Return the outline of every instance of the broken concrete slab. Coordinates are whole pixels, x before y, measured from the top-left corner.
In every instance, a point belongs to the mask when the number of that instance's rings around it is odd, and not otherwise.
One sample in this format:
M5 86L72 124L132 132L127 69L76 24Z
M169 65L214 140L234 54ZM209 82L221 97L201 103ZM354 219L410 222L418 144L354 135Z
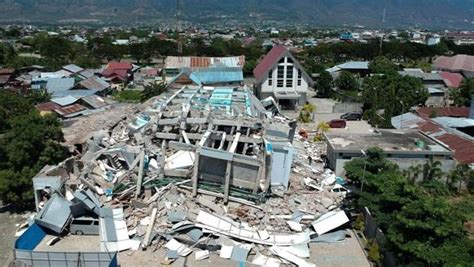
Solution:
M171 239L171 240L167 242L165 246L167 249L177 251L180 256L185 257L192 253L192 250L185 245L179 242L175 239Z
M322 215L322 216L312 223L312 225L317 234L320 235L324 234L345 224L349 222L349 218L347 216L344 211L332 211Z

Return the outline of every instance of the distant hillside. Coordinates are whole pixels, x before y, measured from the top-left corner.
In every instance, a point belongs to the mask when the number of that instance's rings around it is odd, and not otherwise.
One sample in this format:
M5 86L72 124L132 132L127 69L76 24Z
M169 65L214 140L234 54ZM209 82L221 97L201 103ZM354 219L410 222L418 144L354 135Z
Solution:
M386 26L398 26L417 25L429 27L449 27L458 26L466 28L474 28L474 0L307 0L182 0L184 17L190 21L216 21L224 17L248 22L250 14L262 21L277 21L328 25L359 24L376 26L382 24L383 10L386 9ZM15 20L37 21L52 22L63 19L96 19L120 23L149 22L153 20L168 20L173 18L176 5L176 0L0 0L0 21L5 22Z

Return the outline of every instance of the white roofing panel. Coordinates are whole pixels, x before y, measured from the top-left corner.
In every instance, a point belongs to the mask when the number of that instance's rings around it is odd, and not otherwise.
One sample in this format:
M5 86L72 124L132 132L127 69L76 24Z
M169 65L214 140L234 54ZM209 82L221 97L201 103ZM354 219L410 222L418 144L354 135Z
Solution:
M74 97L69 95L68 96L56 98L52 98L51 101L61 106L67 106L72 104L79 100Z
M319 219L313 222L312 225L318 235L321 235L339 227L343 225L348 222L349 222L349 218L347 216L344 211L332 211L322 215Z

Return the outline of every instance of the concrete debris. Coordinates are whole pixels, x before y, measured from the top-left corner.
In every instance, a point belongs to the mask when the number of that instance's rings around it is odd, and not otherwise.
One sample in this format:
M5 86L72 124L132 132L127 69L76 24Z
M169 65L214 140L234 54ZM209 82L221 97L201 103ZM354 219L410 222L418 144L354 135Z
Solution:
M209 257L209 251L207 250L204 250L200 251L196 251L195 254L195 259L197 260L201 260L205 259Z
M334 243L341 242L345 240L347 234L345 230L341 230L333 232L324 234L311 239L311 242L316 243Z
M312 225L314 229L318 235L322 235L345 224L345 223L349 222L349 218L347 216L344 211L332 211L323 215L317 220L312 223Z
M302 258L295 255L285 249L278 247L271 247L270 250L273 253L277 256L278 256L290 262L295 264L299 267L316 267L316 265L308 262L303 259Z
M223 258L245 263L250 256L252 264L263 266L279 266L290 262L298 266L315 266L302 258L309 258L309 243L314 242L340 242L346 237L343 232L327 233L349 222L344 212L338 210L348 191L334 173L324 168L325 144L309 142L313 133L309 130L297 131L295 122L281 115L274 99L266 99L263 104L256 101L249 88L204 88L184 87L172 93L166 93L147 102L144 109L127 114L122 120L95 133L82 143L74 144L77 155L55 166L47 166L36 175L34 186L38 212L35 218L36 224L61 237L68 233L71 221L82 216L99 221L100 251L148 250L167 249L165 257L159 260L164 264L179 263L194 251L196 260L205 260L213 252Z
M184 257L187 256L192 253L192 250L190 248L174 239L171 239L165 246L166 248L172 251L177 251L179 255Z

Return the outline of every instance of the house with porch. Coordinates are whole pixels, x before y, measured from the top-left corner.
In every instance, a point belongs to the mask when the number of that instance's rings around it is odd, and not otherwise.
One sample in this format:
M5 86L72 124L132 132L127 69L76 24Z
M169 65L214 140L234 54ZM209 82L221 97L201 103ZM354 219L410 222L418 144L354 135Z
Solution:
M314 82L294 56L284 46L275 46L270 51L259 63L253 72L256 80L255 89L255 94L260 100L272 96L282 109L296 109L297 106L301 106L306 103L307 95L309 88L313 86Z

